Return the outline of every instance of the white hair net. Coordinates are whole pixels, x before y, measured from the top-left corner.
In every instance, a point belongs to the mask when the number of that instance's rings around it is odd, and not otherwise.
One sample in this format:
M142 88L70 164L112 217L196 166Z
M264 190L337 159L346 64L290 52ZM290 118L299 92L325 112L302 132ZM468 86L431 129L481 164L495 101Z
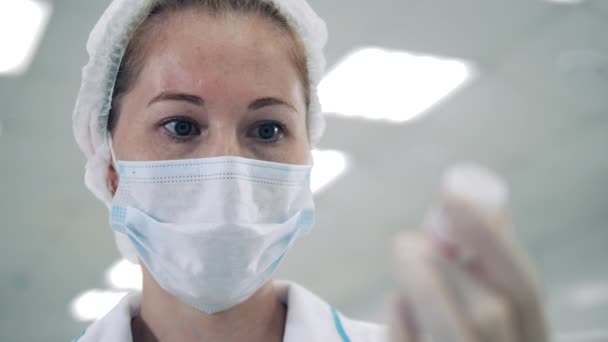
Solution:
M106 181L109 165L111 161L107 128L107 123L111 106L114 85L123 55L129 42L131 34L142 20L146 18L155 2L154 0L113 0L91 32L87 45L89 61L82 71L82 80L73 116L73 128L76 141L87 158L85 173L85 183L88 189L109 208L112 201L112 195ZM325 23L313 10L305 0L260 0L273 2L287 19L293 30L300 36L307 54L307 62L310 81L310 105L307 119L309 140L313 146L317 144L324 130L324 122L316 89L325 71L325 58L323 52L327 39L327 31ZM126 237L121 234L116 234L117 245L123 256L133 262L138 262L135 251Z

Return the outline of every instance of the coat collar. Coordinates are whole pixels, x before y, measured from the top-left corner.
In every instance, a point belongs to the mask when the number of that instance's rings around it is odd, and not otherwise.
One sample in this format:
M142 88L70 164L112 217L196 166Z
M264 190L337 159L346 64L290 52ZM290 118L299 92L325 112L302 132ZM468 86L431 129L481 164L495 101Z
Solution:
M324 301L306 289L294 283L285 281L274 281L274 287L281 301L287 305L287 313L284 342L334 341L339 342L343 341L336 326L336 320L332 313L332 308ZM138 313L141 305L141 292L132 292L123 298L117 306L105 316L91 325L80 337L73 342L92 342L103 341L132 342L131 321Z

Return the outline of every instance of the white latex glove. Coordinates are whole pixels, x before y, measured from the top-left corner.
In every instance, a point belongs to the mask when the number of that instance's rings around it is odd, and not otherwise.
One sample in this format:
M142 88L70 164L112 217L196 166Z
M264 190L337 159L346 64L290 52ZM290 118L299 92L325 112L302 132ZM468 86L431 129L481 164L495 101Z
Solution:
M508 192L506 186L500 178L475 165L460 165L449 169L444 177L438 206L431 210L424 224L424 233L402 233L395 241L393 253L394 269L398 286L397 294L392 304L391 328L392 342L549 342L549 336L540 296L541 292L536 276L526 256L514 238L507 211Z

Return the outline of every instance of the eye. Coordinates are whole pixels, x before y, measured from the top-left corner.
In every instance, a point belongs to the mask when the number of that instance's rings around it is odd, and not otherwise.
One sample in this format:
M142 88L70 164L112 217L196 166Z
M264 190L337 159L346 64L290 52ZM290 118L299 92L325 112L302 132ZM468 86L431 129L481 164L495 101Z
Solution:
M265 142L274 142L282 138L284 131L283 125L279 123L275 122L264 122L255 126L253 132L253 137L254 137Z
M186 139L192 137L201 133L199 128L197 124L191 120L183 118L179 118L175 119L171 119L162 124L170 133L174 137L180 139Z

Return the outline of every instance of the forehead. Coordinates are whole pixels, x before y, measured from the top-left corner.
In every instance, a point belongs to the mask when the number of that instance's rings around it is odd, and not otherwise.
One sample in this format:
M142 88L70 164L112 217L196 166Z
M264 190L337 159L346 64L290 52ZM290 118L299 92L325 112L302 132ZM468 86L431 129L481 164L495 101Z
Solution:
M208 84L229 83L237 82L244 85L254 85L261 88L270 87L275 88L279 85L292 82L298 78L292 55L294 42L287 33L269 19L253 14L231 14L211 15L199 10L184 10L169 15L157 24L148 40L147 52L142 71L141 77L161 88L180 86L198 86L202 83Z

